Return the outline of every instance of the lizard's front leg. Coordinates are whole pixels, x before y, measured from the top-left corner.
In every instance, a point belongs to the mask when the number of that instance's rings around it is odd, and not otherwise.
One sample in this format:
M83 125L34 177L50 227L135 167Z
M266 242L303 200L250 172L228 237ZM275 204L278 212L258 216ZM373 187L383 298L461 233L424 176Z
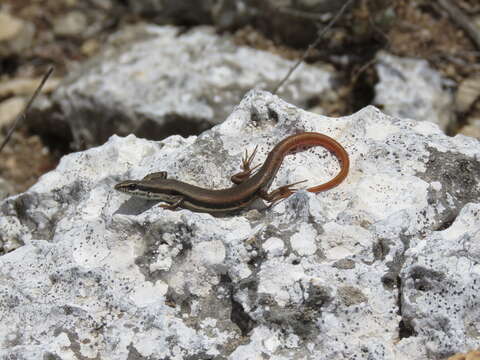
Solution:
M258 148L258 144L250 156L249 156L247 151L246 149L245 154L242 160L242 171L232 176L231 179L232 182L238 185L240 184L249 178L254 170L260 166L261 164L256 165L252 169L251 165L256 154Z
M184 197L182 196L175 196L175 197L171 199L174 201L173 203L161 204L159 206L165 209L173 210L177 210L184 200Z

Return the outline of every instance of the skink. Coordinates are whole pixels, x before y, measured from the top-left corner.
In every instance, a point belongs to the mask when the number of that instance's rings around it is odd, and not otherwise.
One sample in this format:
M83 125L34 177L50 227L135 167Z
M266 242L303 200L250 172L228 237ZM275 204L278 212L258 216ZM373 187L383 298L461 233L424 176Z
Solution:
M334 153L341 162L341 169L335 177L326 183L305 189L315 193L333 188L342 182L347 176L349 169L349 158L347 152L337 141L323 134L312 132L305 132L287 137L280 142L271 150L263 164L255 174L251 174L259 165L252 168L251 164L256 153L256 148L250 156L246 153L242 161L242 171L230 178L236 185L229 188L216 190L203 188L173 179L167 179L167 173L162 171L147 175L141 180L127 180L117 184L114 189L130 195L165 202L159 206L169 209L185 208L193 211L213 213L224 212L234 212L242 209L258 198L264 199L272 205L279 201L288 197L296 191L293 186L303 181L279 187L271 192L267 192L285 156L293 149L304 146L322 146Z

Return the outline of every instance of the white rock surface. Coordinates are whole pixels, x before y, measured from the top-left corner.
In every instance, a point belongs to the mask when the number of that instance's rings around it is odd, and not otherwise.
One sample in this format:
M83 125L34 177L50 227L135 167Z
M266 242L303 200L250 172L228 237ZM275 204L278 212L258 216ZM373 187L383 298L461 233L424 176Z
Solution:
M401 303L403 316L410 323L415 323L414 329L418 337L434 340L427 341L425 349L427 353L433 351L443 358L451 354L451 348L467 351L479 347L480 331L480 296L480 232L480 203L466 205L451 226L442 231L436 231L429 234L424 238L414 238L405 254L405 262L401 274L402 283L404 283ZM405 339L404 343L409 346L409 339Z
M112 37L102 53L87 63L84 67L73 73L54 94L51 106L47 107L39 118L39 126L43 126L55 119L60 123L68 123L77 149L102 144L112 134L128 134L133 132L140 137L158 139L177 133L185 135L196 134L224 120L247 91L253 88L273 89L293 66L293 62L263 51L235 45L229 36L217 36L213 28L199 27L182 34L179 28L141 25L130 27ZM303 107L314 97L336 97L332 84L332 74L318 67L304 65L279 92L280 97ZM44 130L53 132L63 128L53 125Z
M370 106L351 116L335 119L305 112L265 92L250 92L225 122L198 137L170 137L161 142L113 136L105 145L64 157L56 170L47 174L28 191L0 202L0 241L6 253L0 257L0 358L124 359L141 358L161 359L357 359L434 360L480 345L480 307L477 300L480 289L479 210L480 142L464 136L446 137L435 124L388 117ZM229 187L229 176L237 171L243 151L259 145L259 162L273 145L286 136L301 131L317 131L333 137L345 146L351 157L351 172L343 184L319 195L301 191L270 209L247 210L236 216L214 217L208 214L165 210L154 204L115 192L112 185L125 178L140 178L153 171L166 170L173 177L208 187ZM287 157L272 187L307 178L311 185L325 181L338 171L337 160L325 150L317 147Z
M381 51L377 56L377 63L376 67L379 79L375 87L375 95L374 104L381 107L387 114L398 117L435 122L443 131L448 131L454 124L454 101L451 88L453 84L448 82L439 72L431 68L427 60L408 58L402 58Z

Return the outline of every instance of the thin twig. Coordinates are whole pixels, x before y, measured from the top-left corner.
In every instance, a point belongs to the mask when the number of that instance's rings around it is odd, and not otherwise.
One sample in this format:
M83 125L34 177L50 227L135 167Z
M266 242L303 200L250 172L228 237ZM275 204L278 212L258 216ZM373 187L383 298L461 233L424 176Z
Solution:
M290 69L286 75L273 90L271 93L276 94L280 87L284 85L284 84L288 79L291 75L298 67L308 56L313 48L318 46L323 36L338 20L346 9L354 0L348 0L342 7L332 20L328 23L318 36L316 40L311 44L309 46L294 66Z
M450 16L455 22L455 23L465 31L475 44L478 49L480 49L480 31L469 18L469 17L464 14L460 8L459 8L449 0L439 0L439 4L447 11Z
M16 118L8 132L3 142L0 146L0 152L1 152L10 139L14 131L22 119L24 119L35 99L37 97L45 83L55 68L51 67L49 69L42 79L39 85L36 89L34 93L29 100L25 108Z

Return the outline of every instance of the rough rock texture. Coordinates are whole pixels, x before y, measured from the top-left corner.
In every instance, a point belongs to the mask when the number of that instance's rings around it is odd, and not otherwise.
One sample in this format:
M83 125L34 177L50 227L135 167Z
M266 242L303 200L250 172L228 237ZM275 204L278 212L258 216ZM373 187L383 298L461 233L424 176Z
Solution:
M427 61L418 59L402 58L394 56L385 52L380 52L377 57L378 61L376 67L379 78L379 81L375 87L375 95L374 104L380 107L389 115L418 120L426 120L436 123L444 131L451 130L454 118L454 102L452 93L448 88L450 84L435 70L430 67Z
M426 342L426 354L435 354L439 357L445 357L451 354L452 349L470 349L479 346L480 332L480 299L478 295L480 291L480 204L467 204L462 210L456 220L447 229L430 233L422 238L414 238L405 254L405 261L401 274L403 289L401 301L404 326L411 331L414 331L416 336L435 340Z
M56 92L50 105L42 105L42 115L37 117L39 131L55 132L65 128L62 124L68 124L77 148L83 148L103 143L110 135L134 133L139 136L154 139L159 139L178 133L185 135L196 134L207 128L224 120L247 91L252 88L273 89L292 66L292 62L262 51L235 46L228 36L219 37L212 28L198 28L182 34L178 28L141 25L128 28L112 38L103 53L72 74ZM318 67L304 65L278 93L285 99L304 107L311 99L320 96L334 99L336 95L331 83L332 77L330 73Z
M225 122L195 138L170 137L161 142L114 136L103 146L64 157L57 169L47 174L27 192L0 202L0 241L6 253L0 257L0 357L30 359L48 358L151 359L355 359L436 360L480 346L480 307L477 300L480 289L480 146L477 140L462 136L448 138L432 123L389 117L370 106L351 116L333 119L303 111L265 92L250 92ZM304 131L317 131L332 136L345 146L351 157L351 172L343 184L319 195L301 191L272 208L247 210L236 216L214 217L208 214L165 210L154 204L115 192L112 187L119 180L140 178L153 171L166 170L170 176L208 187L230 187L228 177L237 171L243 151L259 145L258 162L274 144L287 135ZM324 149L317 147L287 157L272 187L304 179L311 185L326 181L339 170L336 159Z

